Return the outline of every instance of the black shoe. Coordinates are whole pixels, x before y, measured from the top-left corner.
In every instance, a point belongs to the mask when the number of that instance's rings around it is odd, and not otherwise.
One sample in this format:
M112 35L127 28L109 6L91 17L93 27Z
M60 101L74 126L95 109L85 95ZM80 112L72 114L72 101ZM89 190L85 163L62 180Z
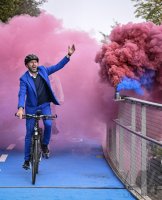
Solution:
M41 145L42 149L42 153L43 157L49 158L49 152L48 145L43 144Z
M26 170L30 169L30 161L26 160L23 165L22 167Z

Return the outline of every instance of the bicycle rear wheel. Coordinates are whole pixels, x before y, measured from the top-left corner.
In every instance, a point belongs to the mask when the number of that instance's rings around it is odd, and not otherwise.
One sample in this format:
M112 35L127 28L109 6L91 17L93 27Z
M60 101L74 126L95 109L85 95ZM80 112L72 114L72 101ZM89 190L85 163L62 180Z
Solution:
M36 175L38 172L38 166L39 162L38 157L38 141L36 140L34 140L33 157L32 155L32 184L35 184L36 179Z

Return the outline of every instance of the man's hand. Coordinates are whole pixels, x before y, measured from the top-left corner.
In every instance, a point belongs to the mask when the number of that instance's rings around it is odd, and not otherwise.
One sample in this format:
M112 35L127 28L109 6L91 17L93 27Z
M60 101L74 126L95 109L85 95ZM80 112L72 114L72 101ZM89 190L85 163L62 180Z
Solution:
M69 45L68 48L68 55L70 56L74 53L75 49L74 43L71 47Z
M21 120L24 113L23 108L21 106L18 110L17 114L16 112L16 116L18 116Z

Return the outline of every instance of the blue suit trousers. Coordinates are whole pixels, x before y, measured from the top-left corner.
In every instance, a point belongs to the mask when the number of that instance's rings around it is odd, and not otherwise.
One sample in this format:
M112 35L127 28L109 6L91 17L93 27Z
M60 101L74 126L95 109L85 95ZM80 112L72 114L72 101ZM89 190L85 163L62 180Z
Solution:
M35 120L33 119L26 119L26 128L25 145L25 155L24 159L29 161L30 157L31 141L34 129ZM52 120L43 120L44 127L44 131L42 143L48 145L50 141L52 125ZM26 113L29 114L35 114L37 110L41 110L41 113L45 115L51 115L51 112L50 103L44 103L42 105L30 108L30 112ZM29 109L28 110L29 112Z

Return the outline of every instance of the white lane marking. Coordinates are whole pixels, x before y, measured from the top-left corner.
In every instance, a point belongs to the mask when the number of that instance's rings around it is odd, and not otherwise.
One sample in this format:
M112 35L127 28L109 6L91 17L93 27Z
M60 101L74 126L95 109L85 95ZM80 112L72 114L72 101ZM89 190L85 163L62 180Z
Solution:
M17 145L15 144L10 144L7 148L7 150L11 150Z
M0 157L0 162L5 162L8 156L8 154L2 154Z
M76 138L75 137L71 138L71 141L74 142L83 142L83 139L81 138Z

